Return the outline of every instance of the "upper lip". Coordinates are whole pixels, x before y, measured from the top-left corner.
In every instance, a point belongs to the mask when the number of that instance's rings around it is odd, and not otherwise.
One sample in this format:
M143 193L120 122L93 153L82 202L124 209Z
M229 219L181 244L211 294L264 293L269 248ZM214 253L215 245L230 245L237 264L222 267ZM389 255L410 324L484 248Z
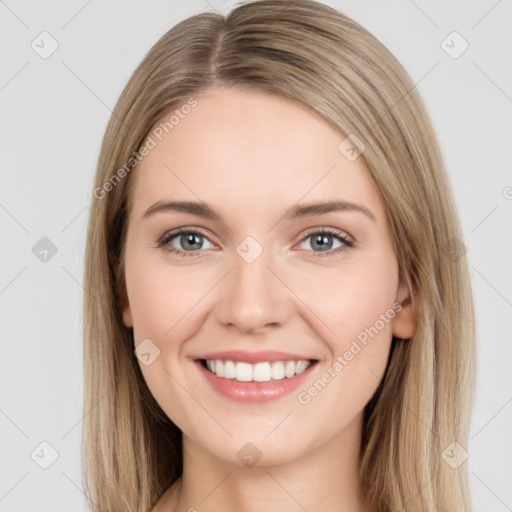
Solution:
M242 362L253 363L283 361L315 360L315 359L299 354L277 351L266 351L252 352L240 350L233 350L231 351L223 351L207 353L194 358L198 360L230 360L236 362Z

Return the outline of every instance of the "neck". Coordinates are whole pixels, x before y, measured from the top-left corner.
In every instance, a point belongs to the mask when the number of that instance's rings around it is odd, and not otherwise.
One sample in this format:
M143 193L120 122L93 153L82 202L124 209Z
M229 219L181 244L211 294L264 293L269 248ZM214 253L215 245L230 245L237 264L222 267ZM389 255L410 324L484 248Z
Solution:
M243 510L247 512L273 511L320 510L327 512L365 512L363 495L359 474L359 457L362 416L360 416L336 436L320 446L310 448L295 459L279 465L264 465L264 457L253 467L240 466L217 458L184 434L183 439L183 452L184 462L182 478L171 488L173 497L168 503L173 503L176 510L200 510L206 512L220 510L227 512Z

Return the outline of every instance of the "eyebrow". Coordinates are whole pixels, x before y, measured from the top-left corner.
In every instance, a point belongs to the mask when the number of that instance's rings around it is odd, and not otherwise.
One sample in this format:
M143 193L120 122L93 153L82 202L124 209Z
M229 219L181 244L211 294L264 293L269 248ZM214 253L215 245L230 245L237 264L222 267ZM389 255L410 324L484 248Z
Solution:
M374 221L376 220L375 216L368 208L356 203L344 201L329 201L325 202L312 203L296 205L287 211L282 218L286 220L315 216L338 211L353 211L361 213ZM221 215L205 203L190 201L170 201L166 202L158 201L146 210L142 218L145 219L158 213L165 212L179 212L186 213L214 220L222 221Z

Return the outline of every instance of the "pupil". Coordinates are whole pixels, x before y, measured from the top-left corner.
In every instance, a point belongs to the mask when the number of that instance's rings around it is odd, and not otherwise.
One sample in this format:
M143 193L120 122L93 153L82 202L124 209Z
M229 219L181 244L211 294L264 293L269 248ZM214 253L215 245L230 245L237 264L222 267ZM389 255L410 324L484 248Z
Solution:
M315 237L315 241L314 243L318 245L319 248L323 250L327 250L331 248L332 246L332 237L329 235L318 235ZM330 243L329 244L329 239L331 239Z
M194 234L189 234L184 236L185 240L186 238L186 242L185 246L189 243L192 245L197 244L195 245L200 245L199 236L200 235Z

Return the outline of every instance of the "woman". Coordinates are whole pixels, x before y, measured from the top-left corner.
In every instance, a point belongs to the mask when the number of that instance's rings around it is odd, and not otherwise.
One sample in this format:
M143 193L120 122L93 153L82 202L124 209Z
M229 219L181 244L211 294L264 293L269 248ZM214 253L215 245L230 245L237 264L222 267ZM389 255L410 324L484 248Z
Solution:
M103 511L226 510L471 511L464 457L474 382L474 320L470 285L459 223L435 136L425 110L408 75L386 48L358 24L327 6L310 1L262 0L239 6L225 18L211 13L190 17L166 33L147 54L127 84L109 121L99 159L89 224L85 273L85 377L84 476L91 504Z

